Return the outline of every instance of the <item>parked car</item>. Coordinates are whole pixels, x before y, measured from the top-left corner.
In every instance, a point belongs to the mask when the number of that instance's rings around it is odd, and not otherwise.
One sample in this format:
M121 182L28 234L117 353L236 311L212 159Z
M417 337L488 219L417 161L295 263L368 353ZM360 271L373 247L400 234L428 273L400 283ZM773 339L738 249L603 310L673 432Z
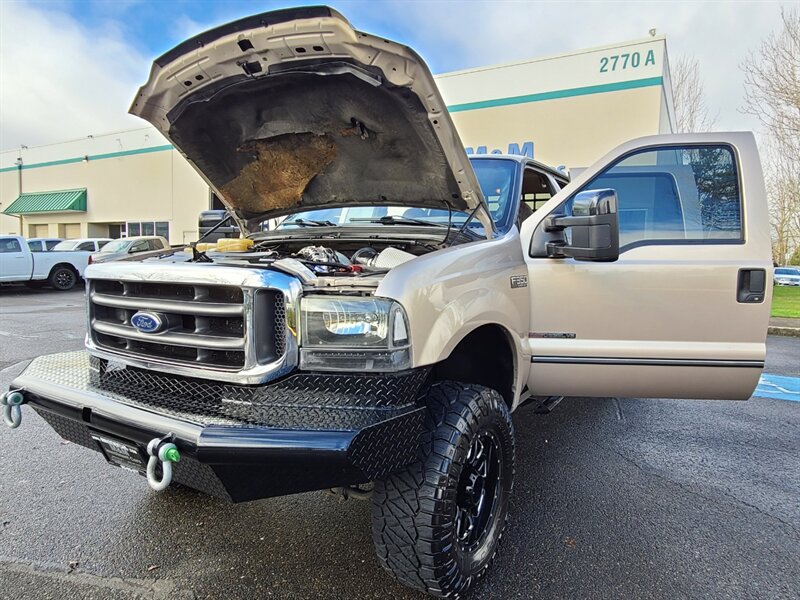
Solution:
M113 240L103 246L101 250L91 255L90 264L100 263L121 260L132 256L146 253L162 251L172 249L166 238L159 236L138 236Z
M789 286L800 286L800 268L792 267L777 267L774 271L774 282L776 285Z
M27 241L28 246L31 252L45 252L51 250L62 241L60 238L28 238Z
M32 252L25 238L18 236L2 236L0 240L0 283L27 283L33 286L48 284L58 290L68 290L73 288L77 282L83 275L88 262L89 256L87 252Z
M81 238L77 239L65 240L56 245L53 249L55 251L81 251L96 252L101 250L107 244L112 241L112 238Z
M561 188L559 176L520 157L491 155L469 158L428 66L412 48L356 30L337 11L322 6L293 8L245 18L190 39L156 60L130 111L146 119L222 194L253 248L92 265L88 270L86 350L38 357L13 381L4 406L7 423L19 427L25 402L67 440L95 450L111 464L143 475L154 491L178 482L235 503L326 488L369 500L377 560L397 580L427 594L456 598L488 572L507 524L513 488L524 503L539 485L525 468L515 477L515 454L532 450L530 443L516 445L511 413L528 400L547 406L559 396L748 399L756 388L765 361L772 265L767 200L755 137L747 132L655 135L622 143ZM261 222L308 211L283 227L262 232ZM532 459L553 460L594 449L576 447ZM328 209L365 209L367 216L333 216ZM537 197L545 187L552 197L537 207ZM32 468L36 486L52 484Z

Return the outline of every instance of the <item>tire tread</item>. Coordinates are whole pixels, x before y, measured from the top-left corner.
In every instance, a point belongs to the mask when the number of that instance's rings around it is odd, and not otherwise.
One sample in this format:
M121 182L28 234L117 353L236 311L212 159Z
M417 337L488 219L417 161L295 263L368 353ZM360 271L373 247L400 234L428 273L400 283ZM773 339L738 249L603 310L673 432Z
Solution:
M428 408L423 439L418 460L406 469L376 482L372 501L373 538L378 558L382 566L400 582L415 589L440 597L456 597L485 575L499 548L499 538L492 555L478 573L466 576L460 570L451 548L454 543L449 513L455 498L454 482L449 481L452 463L462 461L464 457L458 445L461 436L475 433L480 419L496 414L504 421L509 433L511 453L510 475L513 481L514 434L510 414L502 397L496 391L482 386L452 382L437 382L430 387L426 399Z

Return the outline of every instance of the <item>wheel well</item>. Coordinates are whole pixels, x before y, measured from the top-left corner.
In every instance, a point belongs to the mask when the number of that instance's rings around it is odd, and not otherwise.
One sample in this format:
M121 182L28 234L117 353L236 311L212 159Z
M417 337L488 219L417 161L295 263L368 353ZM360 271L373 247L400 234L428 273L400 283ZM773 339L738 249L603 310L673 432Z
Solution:
M61 267L65 267L72 271L76 276L79 276L78 270L72 264L68 263L58 263L54 265L49 273L50 276L57 269Z
M501 327L496 325L486 325L478 328L470 333L462 340L445 360L435 365L432 375L433 380L449 380L481 385L492 388L501 394L509 408L513 406L515 374L515 358L512 343L507 332Z

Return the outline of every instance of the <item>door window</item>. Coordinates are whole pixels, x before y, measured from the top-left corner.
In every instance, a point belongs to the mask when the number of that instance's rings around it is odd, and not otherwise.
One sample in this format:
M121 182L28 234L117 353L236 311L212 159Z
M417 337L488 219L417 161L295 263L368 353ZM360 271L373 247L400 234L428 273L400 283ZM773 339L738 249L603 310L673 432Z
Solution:
M161 240L155 239L150 239L152 240L148 240L148 245L150 250L156 250L163 249L163 244Z
M547 176L529 167L524 170L521 192L522 196L520 205L519 220L520 223L543 205L553 196L555 192Z
M148 245L147 240L141 240L134 243L131 248L130 252L142 252L148 250Z
M0 253L10 253L21 252L21 246L17 239L13 238L0 238Z
M738 243L743 240L742 211L736 160L730 146L690 146L640 150L628 155L594 178L582 190L613 188L617 194L621 249L642 245L670 243L705 244Z
M29 241L28 244L29 248L31 252L41 252L42 250L42 242L40 241Z
M77 246L76 250L83 251L94 251L94 242L83 242Z

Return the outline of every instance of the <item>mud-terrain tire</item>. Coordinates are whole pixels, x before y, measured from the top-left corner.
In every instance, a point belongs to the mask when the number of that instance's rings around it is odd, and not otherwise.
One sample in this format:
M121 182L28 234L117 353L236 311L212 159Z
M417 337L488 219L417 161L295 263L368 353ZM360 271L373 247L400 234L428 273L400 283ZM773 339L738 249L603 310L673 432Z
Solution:
M48 278L48 284L55 289L61 291L67 291L72 289L77 283L77 276L73 270L66 266L62 265L56 265L51 271Z
M429 408L419 460L404 470L375 483L372 499L373 539L380 564L402 584L438 597L454 597L465 591L484 575L495 557L508 515L508 506L513 484L515 451L513 426L508 408L499 393L486 387L452 382L438 382L431 387L425 399Z

